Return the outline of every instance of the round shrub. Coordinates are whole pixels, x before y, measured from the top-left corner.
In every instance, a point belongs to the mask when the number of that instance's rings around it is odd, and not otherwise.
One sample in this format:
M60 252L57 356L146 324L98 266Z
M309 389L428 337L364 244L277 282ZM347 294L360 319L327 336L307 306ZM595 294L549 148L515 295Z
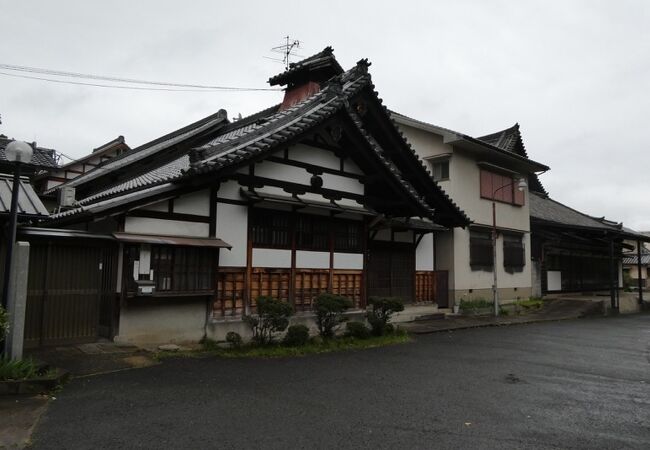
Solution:
M328 293L323 293L318 296L315 301L313 307L316 314L316 323L319 331L319 335L325 339L333 338L336 330L340 324L347 319L342 315L345 311L352 307L352 302L348 298Z
M370 337L371 333L370 331L363 322L354 321L346 323L346 331L345 336L352 337L358 339L366 339Z
M366 315L368 321L372 329L372 333L377 336L380 336L392 332L390 327L388 326L392 316L395 312L404 311L404 304L401 299L393 297L370 297L369 302L372 308Z
M286 334L283 340L284 345L293 347L302 346L306 345L309 340L309 328L304 325L293 325L288 327Z
M232 331L231 331L226 334L226 342L233 348L237 348L241 346L242 344L242 338L240 334L236 332Z

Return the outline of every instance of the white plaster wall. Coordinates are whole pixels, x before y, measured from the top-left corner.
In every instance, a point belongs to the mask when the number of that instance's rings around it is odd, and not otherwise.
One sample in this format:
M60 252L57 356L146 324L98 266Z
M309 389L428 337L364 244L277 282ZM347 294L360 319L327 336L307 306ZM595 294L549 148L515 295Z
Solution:
M310 180L312 175L303 168L288 165L269 161L264 161L255 165L255 174L256 176L306 185L310 185Z
M278 268L291 268L291 250L272 249L254 248L252 258L252 266L255 267Z
M206 299L200 299L162 300L158 303L139 305L133 301L127 303L120 311L119 333L115 338L115 342L126 342L143 344L177 342L195 342L203 338L206 313Z
M454 253L455 257L454 266L455 290L476 289L491 289L493 282L493 271L472 270L469 263L470 259L470 248L469 243L470 233L468 229L455 228L453 232L454 238ZM498 237L496 246L497 262L497 283L499 288L532 288L532 282L530 244L530 234L526 233L523 238L525 250L524 260L526 264L521 272L510 273L506 272L503 266L503 240L502 235Z
M329 189L337 190L360 195L364 195L365 186L357 179L332 174L324 173L321 176L323 180L323 187Z
M246 267L246 261L247 239L248 217L248 210L247 206L241 205L235 205L224 203L218 203L217 208L217 220L216 233L217 237L232 245L232 250L223 249L220 253L220 258L219 265L225 267L229 266L236 267Z
M150 211L164 212L168 212L169 208L169 202L168 200L164 200L159 202L148 205L143 206L136 209L140 209Z
M199 237L208 237L209 233L209 225L205 223L186 222L174 220L164 220L151 218L133 217L127 216L125 222L125 232L160 235Z
M230 180L221 184L218 191L217 196L221 198L235 200L241 200L240 190L240 186L238 182L234 180Z
M418 245L416 249L416 270L421 271L429 271L434 270L434 246L433 242L434 240L433 235L434 234L430 233L423 236Z
M436 253L435 264L435 270L448 270L448 277L449 289L451 290L455 289L455 260L454 247L453 230L437 233L435 234L435 249Z
M296 253L296 267L306 269L329 269L329 259L330 255L329 252L325 252L309 251L298 250Z
M205 189L200 191L199 191L174 199L173 204L173 209L174 213L193 214L203 216L210 216L210 208L209 204L210 196L209 190Z
M289 149L289 158L293 160L299 161L311 164L338 170L340 169L340 160L334 153L327 150L317 148L301 144L294 146Z
M349 158L344 159L344 170L347 172L356 174L361 175L363 175L363 171L359 168L357 164Z
M363 270L363 260L364 256L363 254L349 253L337 253L335 252L333 256L333 269Z

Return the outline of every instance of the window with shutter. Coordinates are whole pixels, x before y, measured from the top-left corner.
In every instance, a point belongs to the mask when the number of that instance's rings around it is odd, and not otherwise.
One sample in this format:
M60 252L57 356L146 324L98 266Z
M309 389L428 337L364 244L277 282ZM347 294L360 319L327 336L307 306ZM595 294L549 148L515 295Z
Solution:
M485 231L470 231L470 265L473 270L491 270L493 266L493 258L492 237L490 232Z
M503 238L504 267L507 270L521 270L525 265L525 251L523 241L523 235L507 233L502 236Z

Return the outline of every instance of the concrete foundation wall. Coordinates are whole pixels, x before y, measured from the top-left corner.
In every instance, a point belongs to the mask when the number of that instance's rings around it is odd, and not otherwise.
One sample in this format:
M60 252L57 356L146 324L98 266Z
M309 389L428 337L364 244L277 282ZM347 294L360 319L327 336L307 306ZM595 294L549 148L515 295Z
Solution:
M487 289L474 289L470 291L468 290L454 290L450 291L450 298L454 299L456 305L462 300L477 300L481 299L485 300L492 301L492 288ZM520 288L498 288L499 299L499 303L510 303L519 300L528 300L532 295L532 289L529 287L524 287Z
M203 337L206 314L206 300L202 296L195 299L158 300L153 304L149 301L145 304L138 304L132 301L121 309L119 329L119 333L115 338L115 342L127 342L139 344L197 342Z

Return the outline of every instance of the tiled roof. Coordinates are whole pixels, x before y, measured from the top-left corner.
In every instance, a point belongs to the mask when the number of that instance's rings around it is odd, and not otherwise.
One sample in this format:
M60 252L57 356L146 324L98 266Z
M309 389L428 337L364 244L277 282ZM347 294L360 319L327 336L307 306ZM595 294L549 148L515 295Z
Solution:
M158 168L115 185L100 192L79 201L80 205L92 203L100 199L118 194L124 192L168 182L181 177L183 171L189 169L189 156L186 154Z
M406 140L402 137L406 153L398 157L403 165L407 160L406 169L400 169L395 163L395 152L399 152L401 148L391 148L393 159L365 129L360 118L349 104L351 98L366 87L374 89L367 68L369 63L363 59L354 68L332 79L318 92L287 109L279 111L277 105L247 118L229 124L220 129L217 137L193 149L187 154L150 172L120 182L79 202L80 207L55 216L59 218L83 212L114 205L133 197L134 193L149 191L155 186L163 188L171 183L209 172L218 172L226 168L245 163L254 158L261 157L291 139L308 131L337 113L347 114L377 156L377 160L391 172L411 198L433 217L433 207L444 205L443 210L463 218L464 224L470 221L464 214L437 185ZM421 196L401 170L408 170L410 175L416 174L422 191L422 179L428 180L426 198ZM386 118L395 126L395 132L401 134L386 110Z
M331 76L340 74L344 72L343 68L339 64L334 57L332 47L327 47L318 53L295 63L291 63L288 70L269 79L268 81L271 86L278 85L285 85L301 72L325 71L325 73Z
M482 141L483 141L507 151L521 154L521 156L527 156L519 128L519 124L517 122L515 125L507 129L503 130L484 136L477 138Z
M623 255L622 262L625 265L638 265L638 256L636 251L632 253L626 253ZM643 247L641 249L641 265L650 265L650 250Z
M317 93L288 109L280 111L264 120L249 124L230 134L229 139L223 140L221 136L197 149L197 155L192 157L192 163L188 173L196 174L220 170L234 164L241 163L263 153L268 150L321 123L339 111L345 108L355 124L374 150L382 164L398 179L403 187L421 207L433 214L434 210L403 175L370 134L364 129L360 119L352 109L346 106L349 98L366 86L372 86L367 70L367 61L362 60L357 66L341 75L340 86L335 82L330 83ZM404 142L416 159L418 157L405 140ZM458 207L443 193L447 201L456 208ZM428 175L435 189L440 189ZM426 167L420 162L421 170L427 171Z
M507 129L503 130L484 136L477 138L480 140L509 152L528 158L527 152L524 145L519 125L517 122L515 125ZM537 192L542 194L548 196L548 192L545 189L536 174L532 173L528 177L529 190L533 192Z
M58 164L55 160L55 150L39 147L31 144L33 151L32 158L30 163L41 168L57 168ZM6 163L5 148L13 139L2 137L0 137L0 162Z
M619 231L618 227L606 224L587 215L551 199L551 198L530 192L529 199L531 220L538 220L571 227L588 228L613 231Z
M48 216L48 212L35 192L27 179L21 178L19 190L17 207L19 215L28 216ZM0 175L0 214L6 214L10 212L11 206L11 200L13 189L13 177L5 175Z
M133 149L111 159L104 164L59 186L54 189L58 189L62 186L68 186L75 187L89 182L99 177L124 168L135 162L154 156L159 152L211 129L219 125L224 125L227 120L225 110L220 110L219 112L148 143Z

